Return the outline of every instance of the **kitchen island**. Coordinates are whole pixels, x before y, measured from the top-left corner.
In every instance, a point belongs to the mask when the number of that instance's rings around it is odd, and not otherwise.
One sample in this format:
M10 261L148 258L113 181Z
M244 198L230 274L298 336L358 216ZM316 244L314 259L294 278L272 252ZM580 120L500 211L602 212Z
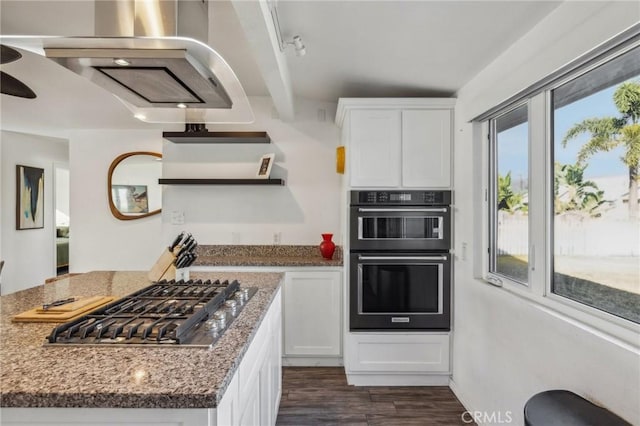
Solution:
M0 362L2 369L1 391L2 425L9 425L21 421L30 424L62 424L80 421L84 424L132 424L141 423L199 425L236 424L274 424L277 412L281 382L280 345L281 314L280 289L282 273L234 273L230 272L192 273L192 279L236 279L245 287L255 287L259 290L212 348L97 346L44 346L45 339L55 325L50 323L15 323L10 320L14 315L42 304L69 297L86 297L100 295L122 297L150 284L145 272L92 272L67 278L2 297Z

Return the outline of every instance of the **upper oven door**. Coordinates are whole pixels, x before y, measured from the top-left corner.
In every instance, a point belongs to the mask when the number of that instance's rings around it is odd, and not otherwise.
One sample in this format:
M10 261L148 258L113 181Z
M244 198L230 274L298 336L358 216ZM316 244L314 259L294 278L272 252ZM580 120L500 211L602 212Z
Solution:
M350 250L416 250L450 251L450 206L419 207L399 206L372 207L366 206L352 206L350 212Z

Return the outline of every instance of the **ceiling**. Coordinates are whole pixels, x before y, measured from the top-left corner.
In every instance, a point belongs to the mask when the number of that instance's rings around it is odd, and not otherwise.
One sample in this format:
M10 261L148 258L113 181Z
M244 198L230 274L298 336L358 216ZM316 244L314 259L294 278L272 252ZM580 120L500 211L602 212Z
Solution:
M306 56L296 57L291 49L285 49L284 56L293 96L336 103L339 97L393 97L452 96L477 73L561 3L548 1L334 1L315 0L295 1L279 0L277 7L283 36L289 40L295 35L302 36L307 52ZM37 93L38 99L28 100L1 95L1 129L64 136L69 129L103 128L149 129L162 126L140 122L111 94L45 58L29 52L24 52L23 59L2 66L2 70L23 81ZM273 69L266 69L258 59L261 53L256 51L256 33L248 33L231 0L217 0L209 3L214 9L210 44L225 58L235 72L249 96L268 96ZM34 7L43 2L2 0L0 34L45 34L58 31L41 11L34 16ZM69 35L90 35L92 11L84 2L60 1L71 13L56 13L57 17L69 15L68 22L61 21L60 26L71 28ZM274 54L282 55L274 45Z

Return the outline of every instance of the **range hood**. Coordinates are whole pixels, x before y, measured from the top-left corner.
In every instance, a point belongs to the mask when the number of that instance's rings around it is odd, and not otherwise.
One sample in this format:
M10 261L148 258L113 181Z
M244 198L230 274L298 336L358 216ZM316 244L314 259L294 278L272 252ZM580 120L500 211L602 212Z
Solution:
M215 2L187 0L130 0L108 1L95 0L94 5L94 33L85 37L45 36L2 36L3 42L40 53L68 69L88 79L112 93L141 121L160 123L250 123L254 118L246 95L235 74L221 56L208 45L210 7L215 7Z
M46 56L78 74L86 77L122 99L138 107L183 108L193 107L200 108L231 108L232 101L213 73L188 54L186 50L164 49L125 49L45 48Z

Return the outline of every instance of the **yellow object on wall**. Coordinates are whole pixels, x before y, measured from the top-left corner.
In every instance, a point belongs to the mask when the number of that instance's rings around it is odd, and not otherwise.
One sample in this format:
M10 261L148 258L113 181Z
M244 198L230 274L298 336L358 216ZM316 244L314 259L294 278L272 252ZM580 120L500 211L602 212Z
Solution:
M340 146L336 148L336 172L340 174L344 174L345 168L345 148L344 146Z

